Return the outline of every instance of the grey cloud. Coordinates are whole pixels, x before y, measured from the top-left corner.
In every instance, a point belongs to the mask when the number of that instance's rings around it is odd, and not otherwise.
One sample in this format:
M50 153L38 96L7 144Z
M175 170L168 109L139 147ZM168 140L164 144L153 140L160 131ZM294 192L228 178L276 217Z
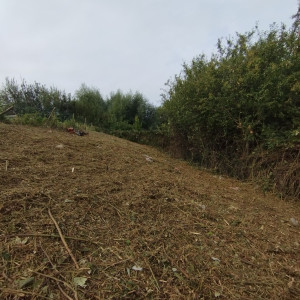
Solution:
M184 1L174 0L30 0L0 0L0 40L1 44L0 55L0 82L4 83L5 77L24 78L28 81L36 81L49 85L53 85L72 93L84 82L88 85L98 87L104 96L120 88L124 91L141 91L152 103L159 104L161 90L167 80L180 72L183 62L189 62L194 57L203 53L210 55L215 49L218 37L233 35L237 32L244 32L254 27L257 20L263 29L267 29L270 23L284 21L288 26L292 23L290 16L296 12L297 0L244 0L188 0Z

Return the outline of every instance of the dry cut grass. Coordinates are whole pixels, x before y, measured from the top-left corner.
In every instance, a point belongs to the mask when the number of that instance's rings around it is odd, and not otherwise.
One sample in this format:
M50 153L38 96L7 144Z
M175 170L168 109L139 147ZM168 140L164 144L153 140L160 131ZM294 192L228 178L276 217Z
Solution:
M300 202L283 201L271 195L267 195L251 184L211 174L203 170L199 170L152 148L103 134L91 132L88 136L81 137L43 128L35 128L0 124L0 299L300 299L300 228L295 222L300 220Z

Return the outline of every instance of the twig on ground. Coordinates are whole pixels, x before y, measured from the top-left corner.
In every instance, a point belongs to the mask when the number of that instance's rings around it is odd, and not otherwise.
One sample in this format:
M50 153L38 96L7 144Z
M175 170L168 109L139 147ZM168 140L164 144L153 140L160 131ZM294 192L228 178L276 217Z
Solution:
M130 259L126 259L119 261L115 263L111 264L104 269L104 271L112 267L125 262L129 260Z
M39 294L32 292L21 290L17 290L9 288L1 288L0 286L0 292L2 289L3 294L2 295L7 293L12 294L14 294L18 296L22 294L24 295L22 296L26 295L37 296L44 299L50 299L49 297L43 296Z
M62 283L63 284L71 290L74 294L75 299L78 300L78 298L77 291L68 283L62 280L52 276L48 275L35 271L32 270L30 271L38 275L43 276L50 279L54 280L59 283Z
M53 265L52 261L45 250L43 249L42 244L40 241L40 246L42 250L47 258L53 269L56 270L56 268L54 264Z
M168 255L166 251L165 247L163 247L163 250L166 256L174 266L176 266L177 269L181 271L184 276L188 279L189 279L189 276L186 271L182 269L179 265L175 263L173 259L169 256Z
M25 236L40 237L59 238L62 238L58 235L52 234L32 233L24 233L20 234L14 234L6 235L6 237L16 237L14 236L23 237ZM89 240L81 238L74 237L68 236L64 236L65 239L75 240L77 241L88 242L96 245L100 245L103 243L96 242Z
M67 295L65 291L60 287L60 286L58 282L57 285L62 294L68 299L70 300L74 300L68 295Z
M49 208L48 211L50 217L54 223L61 239L66 249L74 263L76 268L79 269L79 266L73 254L67 244L64 237L58 224L54 218Z
M159 293L160 289L160 288L157 280L151 267L149 262L146 260L145 261L149 268L155 283L156 288Z
M107 204L109 205L115 209L120 218L122 218L122 214L119 209L118 209L113 205L109 203Z

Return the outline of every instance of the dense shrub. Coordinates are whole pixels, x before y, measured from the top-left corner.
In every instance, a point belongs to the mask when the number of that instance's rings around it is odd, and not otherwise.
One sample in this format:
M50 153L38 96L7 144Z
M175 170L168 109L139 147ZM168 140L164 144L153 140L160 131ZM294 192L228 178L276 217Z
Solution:
M157 120L156 108L148 102L142 94L137 92L133 94L131 93L123 94L120 90L115 93L111 93L110 97L107 100L107 118L108 122L106 127L111 130L139 130L144 129L148 130L156 126Z
M295 141L300 125L300 81L300 47L299 38L292 32L286 31L284 27L280 29L272 28L269 32L261 33L257 31L242 35L238 34L236 40L228 39L226 48L219 42L219 54L214 56L209 61L203 56L195 58L190 65L185 64L181 76L176 76L174 82L169 83L169 93L165 95L164 108L168 115L170 126L177 138L184 139L184 143L194 147L201 145L216 150L229 148L234 149L240 153L248 152L258 145L269 148ZM256 42L252 41L256 33Z
M25 114L34 114L41 117L48 117L55 108L55 113L62 121L72 116L73 112L73 107L70 94L68 95L53 87L49 89L42 85L36 82L33 84L29 84L23 79L20 85L19 83L13 79L9 79L7 78L5 83L0 91L0 103L4 107L13 105L15 113L21 116Z
M84 84L76 91L74 97L69 94L67 95L53 87L49 89L39 83L29 84L24 80L19 84L13 79L7 79L0 92L0 112L13 104L15 113L20 117L28 114L43 118L55 115L56 118L61 122L72 120L86 124L95 126L99 129L107 131L114 130L138 130L154 128L157 124L157 109L147 101L141 93L129 93L125 94L120 91L111 94L105 101L98 89L89 87Z
M214 168L224 173L244 178L248 178L253 170L249 164L249 157L256 153L270 153L290 148L300 142L300 41L298 33L294 30L288 30L283 26L279 28L274 25L266 32L261 32L257 29L245 34L237 34L235 39L227 39L225 43L218 41L218 52L209 59L202 55L192 60L191 64L184 64L181 74L168 83L169 90L164 96L163 111L167 115L169 128L177 148L181 149L181 154L194 160L207 167Z

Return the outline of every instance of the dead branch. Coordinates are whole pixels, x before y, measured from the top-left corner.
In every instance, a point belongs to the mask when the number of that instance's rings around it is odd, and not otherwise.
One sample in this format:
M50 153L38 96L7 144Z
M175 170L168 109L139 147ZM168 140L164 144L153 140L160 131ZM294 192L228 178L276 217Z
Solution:
M0 117L1 116L8 112L14 108L14 106L12 106L8 108L4 111L0 113Z

